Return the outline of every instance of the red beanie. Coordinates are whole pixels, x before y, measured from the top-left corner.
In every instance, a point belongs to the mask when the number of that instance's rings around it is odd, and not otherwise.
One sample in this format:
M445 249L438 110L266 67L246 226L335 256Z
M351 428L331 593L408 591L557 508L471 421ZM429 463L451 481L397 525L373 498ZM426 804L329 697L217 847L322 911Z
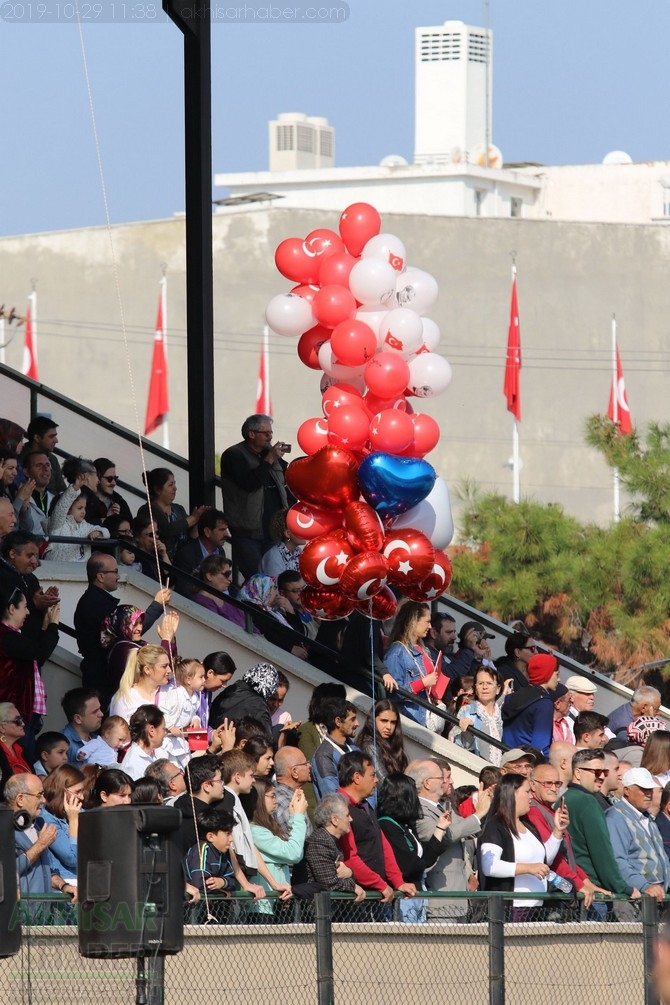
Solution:
M545 684L556 670L558 666L556 657L549 654L543 653L533 655L528 663L528 674L529 680L532 685L540 686Z

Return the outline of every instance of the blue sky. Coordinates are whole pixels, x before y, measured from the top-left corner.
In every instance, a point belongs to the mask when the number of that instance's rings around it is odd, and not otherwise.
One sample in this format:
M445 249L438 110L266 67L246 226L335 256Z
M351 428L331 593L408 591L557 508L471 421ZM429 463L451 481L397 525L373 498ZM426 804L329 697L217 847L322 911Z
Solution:
M507 161L533 160L548 163L596 163L611 149L624 149L637 161L668 158L667 117L670 71L666 43L670 30L670 3L656 0L490 0L490 24L493 30L493 138ZM215 24L213 28L213 171L237 171L267 168L267 122L284 110L326 116L336 128L337 165L374 164L391 152L412 159L414 118L413 28L453 18L482 25L484 0L415 0L411 5L392 0L349 0L349 18L343 23ZM63 23L68 5L50 0L0 0L0 84L3 140L0 161L0 236L102 224L105 220L78 29L73 21ZM86 22L83 34L112 222L166 217L183 208L182 36L155 5L103 0L104 18L109 22L113 3L115 23ZM149 23L136 17L153 9L160 15ZM81 8L94 14L94 1L79 0ZM27 19L18 24L6 18L23 12Z

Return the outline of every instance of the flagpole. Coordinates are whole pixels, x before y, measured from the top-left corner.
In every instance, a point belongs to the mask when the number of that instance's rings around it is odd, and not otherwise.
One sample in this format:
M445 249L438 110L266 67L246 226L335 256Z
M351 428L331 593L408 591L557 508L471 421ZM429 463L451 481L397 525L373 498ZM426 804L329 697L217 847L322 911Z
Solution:
M513 426L512 435L512 463L513 485L513 502L517 505L520 501L520 455L519 422L515 415ZM512 255L512 285L515 289L517 273L515 258L515 254Z
M166 369L166 380L168 380L167 361L167 288L166 267L163 265L163 275L160 282L161 288L161 301L162 313L163 331L162 335L163 339L163 347ZM163 420L162 424L163 432L163 448L170 449L168 418L167 414Z
M264 402L264 411L271 416L270 380L269 361L269 326L265 324L263 330L263 350L265 375Z
M618 425L619 420L618 411L617 360L617 327L615 314L613 314L611 326L612 346L612 385L613 419L614 423ZM620 519L620 483L618 467L613 466L613 519L616 524Z

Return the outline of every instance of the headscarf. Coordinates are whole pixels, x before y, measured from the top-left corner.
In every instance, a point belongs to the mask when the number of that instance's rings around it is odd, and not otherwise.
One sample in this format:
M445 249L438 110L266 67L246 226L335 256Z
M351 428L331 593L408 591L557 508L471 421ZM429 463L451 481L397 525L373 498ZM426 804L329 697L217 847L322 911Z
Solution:
M272 591L276 591L276 581L273 577L260 574L253 574L244 584L237 595L237 599L253 604L259 607L287 627L291 627L281 611L274 609L268 605Z
M103 621L101 627L100 642L103 649L108 649L117 642L123 640L132 641L132 631L138 620L144 617L144 611L137 607L130 605L118 605Z
M279 675L277 670L272 664L262 662L257 664L249 670L243 675L242 680L249 684L258 694L266 700L276 693L279 682Z

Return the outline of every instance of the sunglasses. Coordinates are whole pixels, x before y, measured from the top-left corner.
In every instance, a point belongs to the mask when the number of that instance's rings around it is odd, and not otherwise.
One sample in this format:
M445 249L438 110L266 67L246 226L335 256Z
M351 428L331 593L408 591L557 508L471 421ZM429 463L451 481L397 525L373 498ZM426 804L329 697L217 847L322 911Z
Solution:
M587 771L593 773L595 778L602 778L606 777L609 773L609 769L593 768L582 766L578 770L582 771Z
M530 652L536 653L538 652L538 648L535 644L531 646L526 646L520 647L522 651L525 650L532 651Z
M112 476L102 476L102 479L108 482L114 482L114 483L118 482L118 477L119 476L116 475Z

